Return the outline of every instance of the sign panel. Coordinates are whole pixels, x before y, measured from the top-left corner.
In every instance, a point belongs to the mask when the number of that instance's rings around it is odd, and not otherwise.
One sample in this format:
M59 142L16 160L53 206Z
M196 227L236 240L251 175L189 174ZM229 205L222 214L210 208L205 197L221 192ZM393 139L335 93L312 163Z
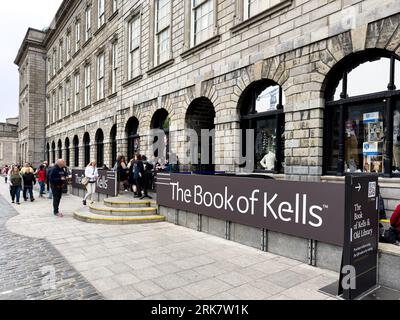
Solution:
M219 219L305 238L316 240L341 246L344 238L344 227L345 187L341 184L286 181L279 181L246 177L228 177L173 174L169 176L163 176L162 180L158 179L157 186L157 201L159 205L192 212Z
M348 176L346 179L346 199L345 222L345 235L343 251L343 266L354 266L355 287L342 290L344 299L353 299L376 286L377 282L377 274L379 230L378 199L378 176Z
M96 192L101 194L105 194L111 196L118 196L117 179L117 173L113 171L102 170L98 170L99 174L99 178L96 184ZM72 169L72 187L80 189L85 190L85 188L81 182L86 170Z

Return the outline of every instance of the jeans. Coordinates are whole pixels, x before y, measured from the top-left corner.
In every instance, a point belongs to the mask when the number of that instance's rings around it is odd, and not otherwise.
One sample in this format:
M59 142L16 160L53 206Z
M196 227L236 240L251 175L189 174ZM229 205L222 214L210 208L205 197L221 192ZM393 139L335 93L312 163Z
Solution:
M85 201L90 197L90 200L93 201L93 195L95 194L96 188L96 183L88 183L87 187L86 185L87 192L84 198L84 202Z
M11 195L12 201L14 201L16 200L17 204L18 203L20 202L20 198L21 186L11 186L10 192L11 190Z
M52 188L49 188L48 191L48 199L53 199L53 197Z
M39 182L40 190L40 194L41 196L45 194L45 182Z
M26 186L25 188L24 186L23 193L23 197L26 202L27 198L27 193L29 193L30 199L31 200L35 199L34 198L33 193L33 187L31 186Z
M53 210L54 215L60 214L59 213L59 207L62 196L62 188L56 188L52 187L53 202L53 206L54 212Z

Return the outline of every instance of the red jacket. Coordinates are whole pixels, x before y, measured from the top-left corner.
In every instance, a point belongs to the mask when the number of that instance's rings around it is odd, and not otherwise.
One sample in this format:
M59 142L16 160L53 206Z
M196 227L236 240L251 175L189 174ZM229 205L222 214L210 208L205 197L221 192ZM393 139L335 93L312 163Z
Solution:
M38 181L41 182L46 182L46 171L44 170L39 170L37 176L38 174Z
M400 205L398 205L395 210L391 217L390 222L391 226L398 230L400 233Z

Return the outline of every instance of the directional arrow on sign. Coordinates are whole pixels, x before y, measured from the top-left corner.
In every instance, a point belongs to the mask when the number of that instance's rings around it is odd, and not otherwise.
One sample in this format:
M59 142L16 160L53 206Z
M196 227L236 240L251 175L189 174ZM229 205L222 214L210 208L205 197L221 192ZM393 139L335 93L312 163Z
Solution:
M359 185L354 188L358 190L359 193L361 189L361 184L359 183L357 184Z

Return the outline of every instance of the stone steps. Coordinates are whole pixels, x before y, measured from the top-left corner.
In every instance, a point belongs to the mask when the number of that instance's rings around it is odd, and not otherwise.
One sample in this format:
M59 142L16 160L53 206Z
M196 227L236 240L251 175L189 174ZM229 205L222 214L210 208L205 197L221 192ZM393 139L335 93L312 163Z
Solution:
M103 201L103 203L95 203L91 204L87 207L81 209L74 212L74 218L83 222L103 224L139 224L161 222L166 220L164 216L158 215L158 211L156 201L149 199L144 200L136 199L131 195L121 195L123 196L112 198L108 198Z
M100 215L119 216L141 216L156 215L158 210L154 207L118 207L109 207L108 205L96 204L92 204L94 205L89 205L89 212Z
M155 207L157 203L153 200L143 200L135 199L131 197L116 197L114 198L108 198L104 200L104 204L109 207L114 208L130 208L149 207Z
M103 215L95 214L84 209L74 211L74 218L80 221L89 223L106 224L115 224L119 225L124 224L140 224L161 222L165 222L165 217L158 215L152 215L130 216L123 216Z

